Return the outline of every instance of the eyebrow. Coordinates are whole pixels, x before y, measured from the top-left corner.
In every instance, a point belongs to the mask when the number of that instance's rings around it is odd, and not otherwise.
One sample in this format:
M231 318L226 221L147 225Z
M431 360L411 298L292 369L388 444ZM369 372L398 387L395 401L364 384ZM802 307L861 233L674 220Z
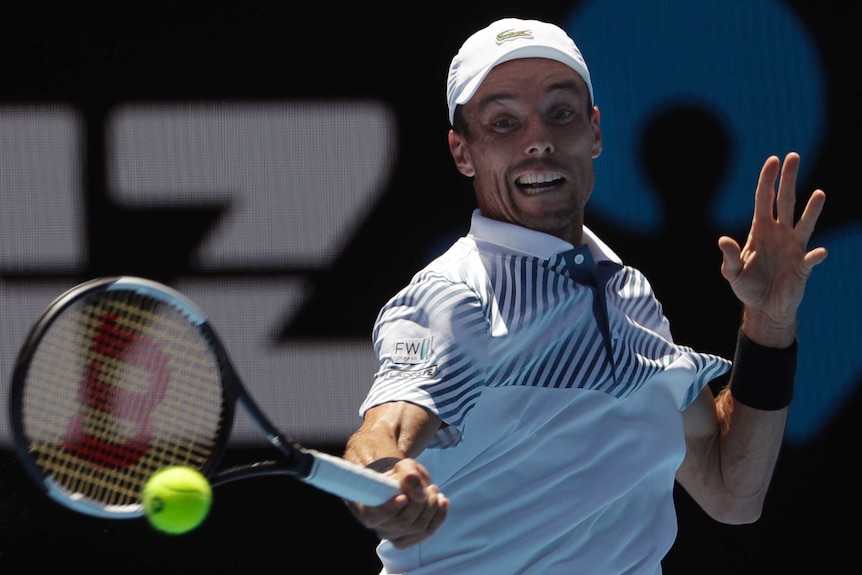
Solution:
M565 91L578 95L582 92L581 87L577 81L567 80L550 85L544 94L549 94L556 91ZM487 94L478 101L479 109L483 108L492 103L509 100L513 100L515 96L508 92L498 92Z

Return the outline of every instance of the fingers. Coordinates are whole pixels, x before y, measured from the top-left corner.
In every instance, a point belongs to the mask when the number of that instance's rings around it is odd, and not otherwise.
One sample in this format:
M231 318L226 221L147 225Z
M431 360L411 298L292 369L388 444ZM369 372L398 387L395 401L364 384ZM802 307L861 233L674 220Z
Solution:
M796 195L796 189L800 160L798 153L790 152L785 157L782 165L776 155L768 157L761 170L755 197L755 219L776 218L780 222L792 227L794 222ZM776 195L776 182L779 172L779 166L781 175Z
M417 471L411 471L403 476L401 483L402 491L413 501L420 503L425 502L427 496L426 487L430 482L430 478L424 468L417 468Z
M805 209L796 226L804 249L812 235L825 203L826 197L823 191L818 189L813 192L806 205Z
M799 155L795 152L791 152L786 155L782 168L776 204L776 214L779 222L792 226L794 222L794 212L796 197L796 188L800 159Z
M357 516L366 527L373 530L380 538L390 540L395 547L402 548L417 544L431 536L445 520L449 506L449 500L441 493L436 485L429 485L424 490L424 494L421 501L402 493L383 505L372 508L365 507L359 510Z
M742 266L740 258L741 254L741 249L738 243L732 238L728 236L723 236L718 239L718 244L723 256L721 270L723 277L729 280L739 274Z
M825 204L825 193L818 189L812 193L798 222L794 224L797 183L801 157L795 152L786 154L782 165L777 156L768 157L762 167L755 194L755 207L752 225L743 246L727 236L720 237L718 243L723 255L721 271L734 293L747 310L756 310L763 317L768 317L773 325L789 326L795 323L797 310L804 293L805 283L813 268L826 258L827 252L822 246L808 251L808 244Z
M813 192L799 221L794 225L795 216L796 190L800 161L800 156L795 152L789 152L785 158L782 166L777 156L771 156L764 162L755 195L755 209L754 220L768 223L764 220L775 221L796 230L795 231L804 251L813 233L825 202L825 193L818 189ZM779 166L781 167L781 175L776 195L775 187Z
M796 192L796 185L800 161L799 154L790 151L785 157L783 166L777 156L771 156L767 158L761 170L755 197L755 219L777 217L778 221L793 225ZM776 183L779 173L779 167L781 174L776 198Z
M420 502L411 499L398 515L378 530L378 534L388 539L398 548L408 547L424 540L431 536L444 521L448 511L449 501L434 484L426 488L424 501Z
M792 152L786 156L779 185L777 204L777 217L779 222L794 228L796 188L800 159L798 153ZM826 197L824 192L818 189L812 193L800 218L795 227L796 236L802 251L806 250L824 206ZM804 255L804 263L809 271L826 258L826 248L818 248Z
M826 248L822 247L819 247L807 252L804 258L804 263L808 268L808 272L826 259L828 252Z
M767 218L772 219L774 214L775 192L775 186L779 171L780 161L777 156L770 156L765 161L760 174L755 194L754 221Z
M402 548L417 544L431 536L445 520L449 506L449 500L440 491L437 485L431 483L426 469L411 459L402 459L391 471L399 479L403 491L382 505L374 507L355 505L351 507L355 517L367 528L371 529L382 539L388 539L395 547Z

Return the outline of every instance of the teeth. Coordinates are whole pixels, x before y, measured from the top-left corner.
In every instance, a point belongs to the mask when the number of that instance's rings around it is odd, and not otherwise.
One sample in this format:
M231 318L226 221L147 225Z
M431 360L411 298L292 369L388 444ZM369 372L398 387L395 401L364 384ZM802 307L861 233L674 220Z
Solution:
M552 182L562 179L561 175L553 173L532 173L528 174L524 174L516 179L516 183L523 185L531 185Z

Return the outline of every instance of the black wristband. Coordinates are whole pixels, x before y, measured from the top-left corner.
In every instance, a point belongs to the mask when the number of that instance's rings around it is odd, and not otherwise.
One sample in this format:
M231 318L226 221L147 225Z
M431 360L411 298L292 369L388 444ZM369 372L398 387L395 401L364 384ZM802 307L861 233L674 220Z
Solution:
M796 340L787 348L772 348L763 346L752 341L745 336L740 328L735 354L733 370L730 382L730 393L740 402L752 408L767 411L775 411L787 407L791 402L795 380L798 344Z

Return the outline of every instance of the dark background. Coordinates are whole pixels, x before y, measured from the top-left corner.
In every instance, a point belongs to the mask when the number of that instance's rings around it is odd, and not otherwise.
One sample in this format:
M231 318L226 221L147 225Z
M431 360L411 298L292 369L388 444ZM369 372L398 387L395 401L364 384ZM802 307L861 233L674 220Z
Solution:
M445 74L451 58L466 35L498 16L516 15L556 21L564 17L577 2L512 1L458 3L377 1L323 2L36 2L0 19L0 103L72 102L96 125L112 106L124 101L257 100L351 97L380 99L393 106L398 120L399 158L385 197L331 273L363 274L363 265L383 249L397 265L368 275L335 325L322 312L324 302L340 288L321 273L318 295L285 333L366 335L380 305L424 263L424 253L407 247L434 241L465 230L473 203L467 184L453 169L446 144ZM339 501L296 483L268 478L221 487L209 519L199 530L180 538L155 534L142 519L114 522L73 514L41 496L22 473L11 452L1 452L0 465L0 573L20 573L51 558L71 572L180 573L196 572L243 573L265 569L299 572L292 564L300 558L316 573L373 574L380 570L374 553L375 539L359 527ZM680 529L678 540L665 562L666 573L833 573L853 564L860 509L856 477L849 465L858 451L859 396L854 393L814 444L783 450L762 519L754 525L733 527L713 523L682 493L677 493ZM859 78L861 5L850 0L800 1L786 2L802 17L818 44L829 81L827 133L804 188L821 187L831 195L820 227L836 226L862 215L855 178L859 170L862 84ZM693 261L687 272L708 277L715 294L694 293L676 280L676 271L598 218L592 225L618 252L650 276L680 341L729 354L738 314L732 303L716 303L704 326L703 301L730 299L716 274L717 260ZM109 250L110 228L93 227L89 276L130 271L163 279L178 271L142 254L120 271ZM674 214L669 230L683 235L690 250L713 254L715 238L684 211ZM651 137L670 141L680 135L693 145L701 144L683 117ZM657 156L652 163L658 178L700 177L679 164ZM109 210L96 178L88 189L95 210ZM97 156L88 167L94 174L104 170ZM234 451L228 458L256 457L258 453ZM337 454L343 445L318 445Z

